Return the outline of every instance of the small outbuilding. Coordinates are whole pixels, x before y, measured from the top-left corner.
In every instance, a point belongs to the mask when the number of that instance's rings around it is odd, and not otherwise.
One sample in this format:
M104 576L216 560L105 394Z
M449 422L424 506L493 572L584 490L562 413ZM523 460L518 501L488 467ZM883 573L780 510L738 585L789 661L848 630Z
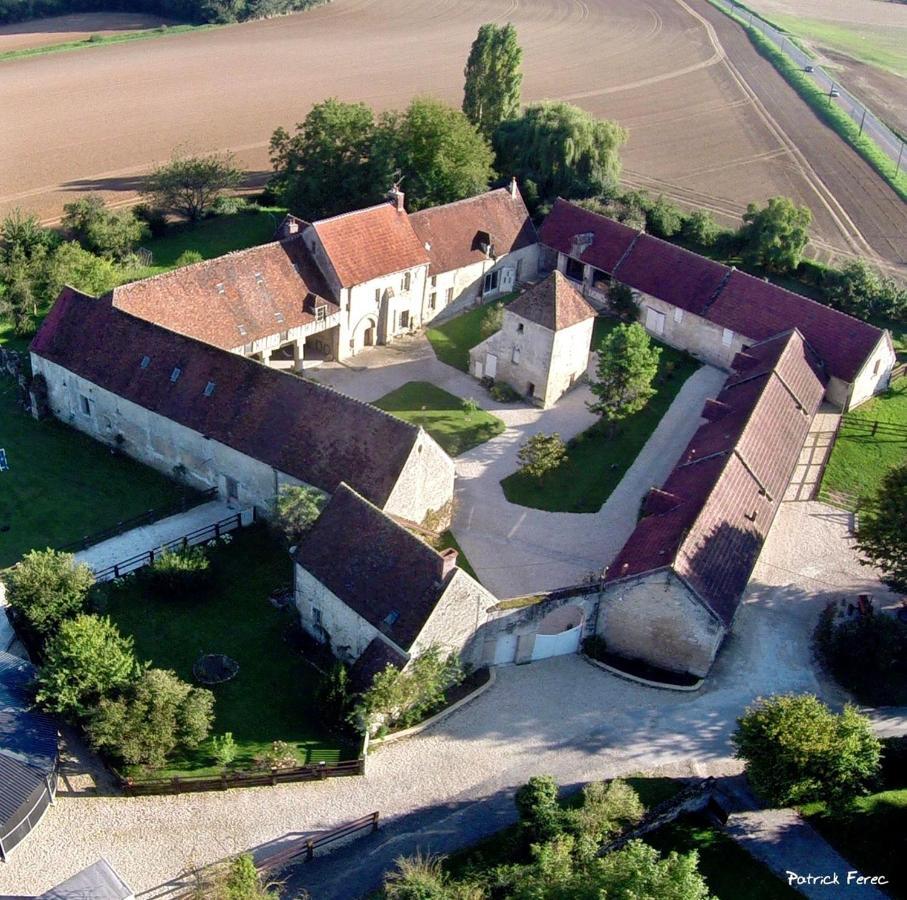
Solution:
M39 896L36 900L134 900L134 892L107 860L102 857L96 862Z
M596 312L579 290L560 271L555 271L539 283L531 287L504 309L502 328L470 351L470 372L478 379L489 378L507 383L519 393L544 408L550 407L586 375Z
M58 733L55 721L32 708L28 689L35 676L35 669L30 663L8 653L0 652L0 861L6 861L10 853L38 823L53 800L56 791L58 756Z

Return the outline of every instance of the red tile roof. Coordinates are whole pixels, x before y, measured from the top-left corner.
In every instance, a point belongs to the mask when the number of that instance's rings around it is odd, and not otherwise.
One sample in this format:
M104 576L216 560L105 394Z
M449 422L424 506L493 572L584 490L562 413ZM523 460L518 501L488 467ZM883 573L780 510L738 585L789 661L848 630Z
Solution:
M449 581L443 574L444 561L441 555L347 486L341 485L312 527L301 540L295 553L295 560L344 603L388 637L401 649L408 651L434 610Z
M880 329L797 294L715 262L648 235L641 235L634 243L631 237L637 233L610 219L559 199L540 230L540 239L545 245L601 268L626 284L757 342L796 327L824 361L829 374L851 383L884 334ZM574 236L584 233L593 234L593 244L578 257L572 253Z
M726 285L708 311L706 317L717 324L756 340L762 340L787 328L796 327L826 364L829 373L849 383L854 380L872 351L882 338L884 333L874 326L802 296L739 271L734 271Z
M549 215L545 219L539 231L539 238L542 243L572 257L578 248L574 240L581 236L592 240L583 253L574 257L611 275L624 254L639 235L638 231L611 219L591 212L558 197Z
M538 238L520 193L513 197L508 189L502 188L452 203L423 210L409 215L410 222L420 242L425 246L431 261L430 271L432 275L447 272L479 262L487 258L480 245L490 235L495 256L500 257L536 243Z
M429 263L430 259L422 243L416 235L405 212L397 210L393 204L386 202L379 205L314 222L313 226L336 273L342 287L350 287L380 277Z
M715 402L706 405L710 419L700 426L678 463L651 503L629 539L608 569L608 582L667 567L685 580L725 625L730 624L797 461L812 419L824 395L824 377L813 353L796 330L751 347L746 356L747 369L731 376Z
M266 367L248 359L176 333L113 308L109 298L94 299L67 287L61 294L32 343L32 352L123 398L207 436L287 474L332 493L343 480L379 506L387 502L418 437L418 429L367 404L361 403L330 389ZM175 382L171 377L176 369L180 370ZM145 368L141 364L146 355L149 361ZM210 382L213 392L205 396Z
M512 313L554 331L563 329L595 317L597 313L580 292L560 271L554 271L538 284L532 286L506 307L505 314Z
M285 240L232 253L119 287L113 290L113 305L119 309L167 328L225 349L231 349L315 321L311 301L317 297L327 308L327 316L337 312L339 307L324 298L331 296L327 285L308 253L300 235Z

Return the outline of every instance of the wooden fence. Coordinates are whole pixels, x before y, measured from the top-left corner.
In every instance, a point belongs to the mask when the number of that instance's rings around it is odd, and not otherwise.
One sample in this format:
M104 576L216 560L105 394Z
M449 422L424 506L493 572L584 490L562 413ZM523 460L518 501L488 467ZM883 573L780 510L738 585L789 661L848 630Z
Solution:
M218 776L189 776L147 780L120 777L120 786L128 796L170 795L186 793L218 791L239 787L254 787L269 786L287 783L324 780L330 778L364 775L365 771L365 757L359 759L332 763L320 763L289 769L274 769L257 772L222 773Z
M257 866L260 871L277 870L303 857L307 860L313 859L316 850L322 848L345 838L350 837L367 828L372 834L379 829L379 812L375 811L354 821L345 824L333 830L315 837L296 842L290 846L258 862Z

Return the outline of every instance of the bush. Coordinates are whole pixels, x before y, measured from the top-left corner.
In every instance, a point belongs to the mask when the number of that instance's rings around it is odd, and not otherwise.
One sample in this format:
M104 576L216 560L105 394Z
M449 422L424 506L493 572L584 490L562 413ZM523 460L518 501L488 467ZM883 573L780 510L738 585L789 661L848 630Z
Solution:
M558 783L549 775L533 776L527 784L520 787L516 792L515 799L520 821L520 827L527 844L551 841L563 832L566 819L564 812L558 804Z
M251 205L246 198L234 195L220 195L214 202L211 207L210 212L211 216L231 215L235 215L241 212L245 212L251 210Z
M268 885L263 885L253 857L249 852L234 858L231 862L224 878L222 891L217 892L218 896L224 900L278 900L280 893Z
M221 735L215 735L212 739L212 754L216 761L223 767L227 767L233 763L238 753L238 748L233 737L233 733L228 731Z
M128 765L163 766L175 749L194 750L207 736L213 720L214 696L209 690L196 688L182 681L171 671L149 669L128 693L115 699L103 698L85 728L93 748L107 752L117 760Z
M329 671L321 675L316 692L317 705L321 712L323 720L330 726L336 729L346 726L351 709L352 697L348 668L341 661L335 660Z
M500 403L510 403L522 400L521 395L513 388L505 382L494 382L489 389L489 393L494 400Z
M181 599L186 595L196 595L205 593L211 588L214 575L210 562L201 546L172 551L166 549L147 570L151 590L159 596L168 599L175 597Z
M289 744L281 740L274 740L267 751L254 759L255 764L258 768L267 770L276 769L288 769L298 767L300 763Z
M45 649L45 663L39 671L36 698L39 705L47 711L73 717L83 717L91 713L102 699L130 686L136 681L141 670L133 652L133 639L122 636L109 618L83 614L62 623L58 631L48 642Z
M611 309L622 321L636 321L639 311L631 289L629 286L617 281L611 281L608 290L608 298Z
M719 227L710 213L704 210L696 210L687 216L682 226L681 233L685 240L700 247L707 248L714 246L720 231Z
M156 238L163 236L168 228L168 224L166 214L162 211L146 203L139 203L133 207L133 214L146 224L151 237Z
M637 824L643 817L645 809L636 793L626 782L616 779L609 782L593 782L584 787L582 793L583 800L581 807L566 812L566 825L577 837L593 850L628 827Z
M745 760L747 776L755 791L775 807L822 801L833 807L846 806L855 795L864 792L879 771L881 744L872 732L871 722L849 704L840 715L834 713L813 695L784 694L761 700L747 709L732 737L737 757Z
M201 253L195 250L184 250L177 258L175 262L175 267L182 267L194 264L203 261L203 257Z
M278 526L289 545L294 546L319 517L326 504L327 497L316 489L305 486L282 486L276 502L276 520Z
M659 196L657 200L646 213L646 222L647 230L657 237L669 238L680 232L685 220L683 211L678 207L667 200L663 196Z
M74 555L49 549L43 551L33 550L26 554L15 568L8 570L3 577L7 590L8 601L12 608L24 618L28 628L43 640L55 632L63 621L73 617L84 609L87 594L94 581L93 573L86 565L76 563Z
M541 481L547 473L555 470L568 460L566 446L558 433L549 435L538 433L529 438L520 448L518 452L518 459L521 465L521 472Z
M132 211L115 212L107 209L104 199L98 195L91 194L64 205L63 227L87 251L109 258L122 259L130 254L145 232L144 223L136 217Z

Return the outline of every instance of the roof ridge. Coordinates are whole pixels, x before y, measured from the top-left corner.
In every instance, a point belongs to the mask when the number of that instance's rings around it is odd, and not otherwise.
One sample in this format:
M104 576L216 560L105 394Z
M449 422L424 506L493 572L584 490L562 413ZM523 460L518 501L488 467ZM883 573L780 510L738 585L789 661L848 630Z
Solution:
M385 200L367 207L351 210L328 217L312 221L310 224L317 229L319 225L324 224L345 218L387 207L393 211L397 211L389 201Z
M499 193L505 193L510 196L509 188L503 187L488 190L481 193L444 204L439 204L412 212L407 214L411 217L438 210L465 204ZM520 199L522 200L521 194Z

